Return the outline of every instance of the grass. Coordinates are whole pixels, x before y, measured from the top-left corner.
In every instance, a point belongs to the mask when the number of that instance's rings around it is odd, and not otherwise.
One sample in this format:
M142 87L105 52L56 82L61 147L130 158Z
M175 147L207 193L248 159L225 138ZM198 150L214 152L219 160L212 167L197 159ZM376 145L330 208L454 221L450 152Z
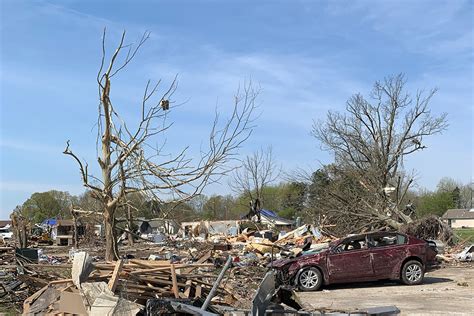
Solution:
M459 241L463 241L465 240L468 242L474 243L474 228L466 228L464 229L455 229L454 232L457 237L458 242Z

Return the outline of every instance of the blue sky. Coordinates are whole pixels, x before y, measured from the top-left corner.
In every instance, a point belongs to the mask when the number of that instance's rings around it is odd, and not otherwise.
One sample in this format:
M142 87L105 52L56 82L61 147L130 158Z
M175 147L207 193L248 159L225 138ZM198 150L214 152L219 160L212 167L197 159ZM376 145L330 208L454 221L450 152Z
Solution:
M78 194L83 192L76 164L62 153L66 139L70 139L77 153L94 164L95 142L94 126L98 101L95 77L99 65L102 29L107 26L109 50L113 47L123 29L127 29L129 41L135 41L148 29L153 35L130 66L114 83L112 96L126 118L133 115L148 79L161 79L168 84L177 73L180 86L173 100L187 103L171 115L175 123L166 143L171 153L189 144L197 148L206 139L216 104L223 113L231 107L233 94L239 84L250 78L261 85L258 126L250 139L240 151L243 156L260 147L272 145L275 156L284 169L313 168L332 159L309 134L314 119L322 119L329 108L342 110L350 95L357 92L367 93L375 80L401 72L406 74L409 89L438 87L439 91L432 102L433 113L448 112L450 127L444 134L426 140L428 149L410 157L405 166L418 172L418 187L433 189L441 177L448 176L467 184L473 177L473 29L474 13L472 1L140 1L1 1L1 152L0 217L6 217L15 206L22 203L34 192L56 189ZM225 179L222 185L209 187L206 193L227 193Z

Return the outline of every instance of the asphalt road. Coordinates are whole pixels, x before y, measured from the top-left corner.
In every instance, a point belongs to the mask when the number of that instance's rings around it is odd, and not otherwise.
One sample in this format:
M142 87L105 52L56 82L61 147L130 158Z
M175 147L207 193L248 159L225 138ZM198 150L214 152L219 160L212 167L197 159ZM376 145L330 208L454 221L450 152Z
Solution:
M474 315L474 264L464 264L458 267L449 267L434 271L425 275L424 283L416 286L406 286L397 282L387 281L381 281L370 283L349 284L328 286L317 292L301 292L297 295L306 308L319 309L323 308L340 310L355 309L362 309L371 307L395 305L401 310L401 315Z

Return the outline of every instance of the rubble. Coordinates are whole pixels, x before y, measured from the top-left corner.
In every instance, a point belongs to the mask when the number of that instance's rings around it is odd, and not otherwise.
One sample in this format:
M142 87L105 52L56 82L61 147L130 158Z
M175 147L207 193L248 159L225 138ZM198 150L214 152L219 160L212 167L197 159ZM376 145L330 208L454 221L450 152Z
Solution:
M148 299L164 297L185 298L198 298L207 297L212 288L220 301L228 303L235 301L235 297L227 289L214 287L207 279L214 277L206 274L192 273L196 268L214 268L214 264L206 263L174 264L167 260L153 261L135 259L127 260L119 260L113 263L93 263L89 255L83 251L75 254L71 272L72 278L52 281L24 301L23 311L27 314L61 312L78 314L103 315L121 314L126 315L134 315L145 306Z
M470 244L465 241L461 241L455 245L447 248L445 252L436 256L442 262L453 265L458 265L462 263L468 263L473 261L474 244Z
M60 311L66 313L72 313L65 306L75 306L76 312L85 310L89 313L98 310L107 314L123 303L115 298L122 298L139 305L140 310L145 310L148 300L180 299L192 304L202 305L211 291L220 271L228 259L232 264L215 290L215 295L210 302L211 306L219 304L234 308L249 309L259 284L268 269L268 263L275 259L287 256L293 257L302 253L303 249L310 250L321 246L333 237L322 236L314 227L306 225L284 234L277 234L269 230L259 230L259 225L254 225L255 230L247 228L241 233L228 234L222 230L214 229L212 235L194 237L160 234L159 242L142 240L133 247L121 246L125 258L115 262L103 262L101 247L83 247L53 246L43 245L39 248L30 248L16 251L14 247L3 247L4 251L0 257L0 263L10 265L9 282L2 278L3 296L23 294L17 303L24 302L23 307L25 313ZM88 296L88 292L104 288L108 288L92 298ZM40 246L35 241L32 246Z
M287 232L280 232L257 225L248 225L244 230L229 234L223 229L205 229L197 230L197 234L183 235L181 231L174 235L154 232L149 234L161 237L140 239L133 246L121 245L122 259L112 262L104 261L102 247L96 243L80 244L79 248L32 244L40 247L19 251L9 245L0 246L0 264L7 267L0 275L0 300L23 304L23 314L61 313L90 314L113 314L134 315L139 312L150 315L156 315L164 311L198 314L223 314L236 315L236 310L249 312L260 303L260 311L273 308L261 304L271 298L273 302L282 293L263 288L272 282L265 278L271 262L278 259L291 258L320 251L336 238L322 232L315 226L303 225ZM441 254L451 262L457 260L452 248L447 247L448 253ZM291 306L289 293L285 307ZM36 253L36 259L27 253ZM455 249L457 254L463 249ZM218 227L209 223L209 227Z
M399 230L402 232L415 237L428 240L439 240L446 244L451 245L453 244L453 239L454 235L452 229L437 216L432 215L418 220L404 226Z
M471 244L463 249L461 252L456 254L455 257L457 260L462 261L468 262L473 261L474 251L474 244Z

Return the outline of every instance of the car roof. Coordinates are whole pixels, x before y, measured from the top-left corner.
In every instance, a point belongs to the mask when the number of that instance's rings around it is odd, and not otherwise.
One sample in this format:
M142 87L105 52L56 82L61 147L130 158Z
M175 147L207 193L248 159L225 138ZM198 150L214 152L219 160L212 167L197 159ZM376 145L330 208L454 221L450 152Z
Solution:
M398 234L407 236L406 234L396 231L371 231L373 232L362 233L360 234L348 235L340 239L356 238L373 235L384 234Z

